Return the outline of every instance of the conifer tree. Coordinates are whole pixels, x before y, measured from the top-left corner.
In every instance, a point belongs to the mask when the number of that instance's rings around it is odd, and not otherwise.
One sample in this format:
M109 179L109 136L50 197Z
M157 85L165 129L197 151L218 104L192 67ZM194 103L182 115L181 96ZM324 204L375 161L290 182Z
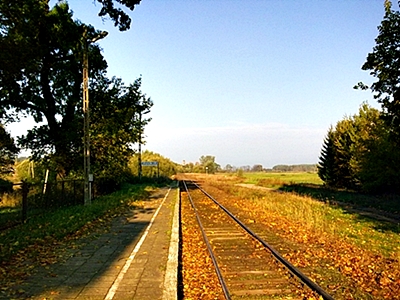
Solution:
M332 127L331 127L328 132L326 136L321 150L321 154L319 158L319 162L317 167L318 169L318 174L321 179L326 185L331 186L335 186L336 182L335 174L334 169L335 171L335 156L334 135L334 131Z

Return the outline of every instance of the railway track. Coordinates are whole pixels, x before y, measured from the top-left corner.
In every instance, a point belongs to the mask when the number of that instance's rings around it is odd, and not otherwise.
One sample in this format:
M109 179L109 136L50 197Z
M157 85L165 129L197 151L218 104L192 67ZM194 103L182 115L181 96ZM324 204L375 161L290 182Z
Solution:
M186 201L190 203L200 228L222 290L225 299L302 299L310 297L329 299L334 299L331 296L281 256L276 250L239 220L216 200L196 183L191 181L181 181L181 202Z

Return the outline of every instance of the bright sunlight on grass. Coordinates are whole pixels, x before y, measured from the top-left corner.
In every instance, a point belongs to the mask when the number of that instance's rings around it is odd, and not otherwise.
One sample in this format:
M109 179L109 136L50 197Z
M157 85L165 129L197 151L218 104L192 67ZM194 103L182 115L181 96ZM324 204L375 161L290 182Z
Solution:
M293 183L297 184L301 183L318 184L323 184L322 180L319 178L317 173L267 173L263 172L255 173L246 173L246 172L242 174L245 178L244 183L253 184L265 187L274 188L278 188L286 184L293 184Z

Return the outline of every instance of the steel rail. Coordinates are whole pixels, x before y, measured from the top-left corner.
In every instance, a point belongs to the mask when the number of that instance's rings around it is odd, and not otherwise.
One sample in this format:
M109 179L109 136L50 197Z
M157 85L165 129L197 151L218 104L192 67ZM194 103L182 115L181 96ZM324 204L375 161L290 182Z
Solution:
M187 194L192 207L194 210L196 217L198 223L205 243L206 243L207 248L210 255L216 271L217 275L217 276L222 287L223 292L226 299L229 300L231 299L227 286L224 280L219 267L215 256L212 250L212 248L208 239L203 225L201 221L197 210L195 206L192 198L188 189L185 181L183 181L183 184Z
M309 278L303 273L283 257L270 245L266 242L259 236L250 229L234 215L195 182L191 182L208 197L223 210L236 222L250 235L256 240L258 241L272 253L275 259L276 259L280 262L288 269L291 274L299 279L306 285L321 296L326 300L334 300L334 298L329 294L321 287Z

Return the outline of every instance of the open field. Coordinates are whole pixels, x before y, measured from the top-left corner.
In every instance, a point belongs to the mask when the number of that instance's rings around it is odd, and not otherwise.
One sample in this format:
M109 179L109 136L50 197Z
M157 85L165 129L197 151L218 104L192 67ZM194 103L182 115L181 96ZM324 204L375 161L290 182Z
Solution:
M324 186L322 180L319 178L317 173L269 173L259 172L257 173L243 173L240 177L231 175L230 181L245 184L252 184L258 186L277 190L285 192L291 192L300 195L307 196L320 201L354 206L352 207L365 210L369 210L375 213L375 209L380 214L400 221L400 196L396 195L368 195L351 191L331 189Z
M256 173L242 173L245 179L245 183L255 184L261 186L275 188L283 186L285 184L298 184L302 183L317 184L323 184L322 180L319 178L317 173L272 173L258 172Z

